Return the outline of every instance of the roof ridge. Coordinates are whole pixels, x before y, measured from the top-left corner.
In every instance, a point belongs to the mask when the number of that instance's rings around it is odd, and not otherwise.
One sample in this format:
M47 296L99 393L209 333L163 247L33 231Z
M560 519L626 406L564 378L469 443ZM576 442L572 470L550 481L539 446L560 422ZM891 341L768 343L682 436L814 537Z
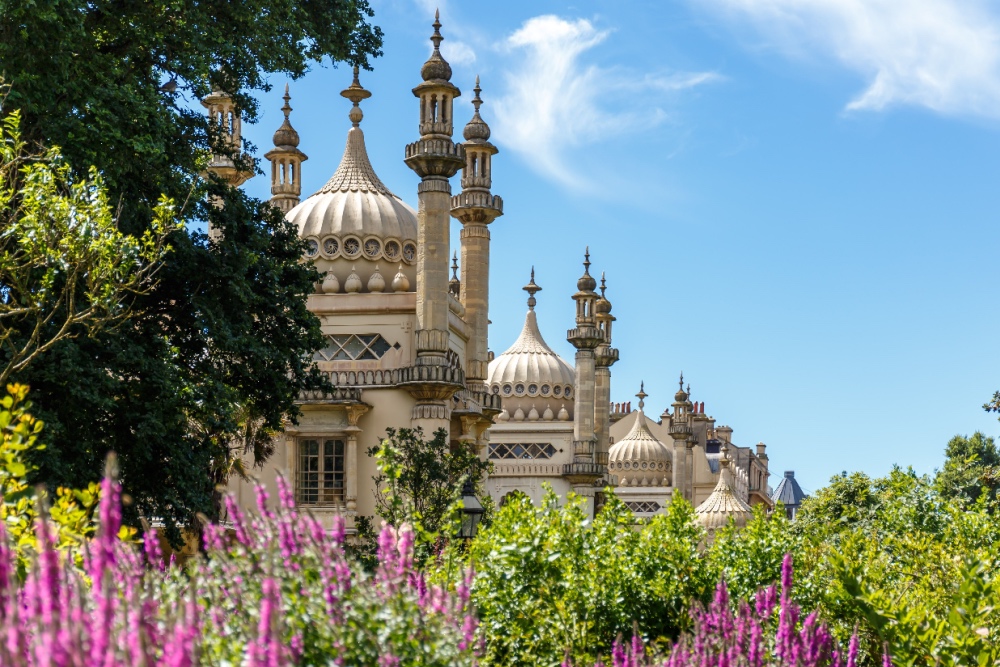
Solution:
M353 191L370 192L386 195L397 199L401 199L390 191L375 173L367 153L363 131L357 127L353 127L348 132L347 141L342 159L336 171L326 184L315 194Z

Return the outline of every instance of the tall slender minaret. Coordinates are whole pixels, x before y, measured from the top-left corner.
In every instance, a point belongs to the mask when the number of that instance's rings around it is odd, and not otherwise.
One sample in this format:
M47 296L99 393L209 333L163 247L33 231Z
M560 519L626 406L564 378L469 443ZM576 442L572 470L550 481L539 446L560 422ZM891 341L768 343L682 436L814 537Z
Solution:
M291 111L289 89L286 83L283 108L284 120L273 137L274 148L263 156L271 162L271 203L286 214L300 202L302 181L301 174L301 163L309 158L298 149L300 138L298 133L290 123L289 116ZM366 94L357 96L354 108L351 112L351 118L357 128L361 113L358 102L371 94L361 89L358 80L358 68L355 67L352 87L342 92L345 97L356 87ZM357 109L357 121L353 120Z
M597 326L602 335L603 341L595 350L595 412L594 423L596 439L595 462L603 466L607 465L610 446L610 414L611 378L610 367L619 360L619 351L612 347L612 323L617 319L611 314L612 304L606 297L606 278L602 271L600 298L596 301L595 308Z
M452 198L451 214L462 222L461 238L461 300L466 312L466 321L471 325L472 331L466 371L468 388L474 392L483 393L487 391L485 381L487 376L490 243L489 224L503 214L503 198L491 194L491 159L499 150L489 142L491 131L479 114L482 103L480 83L477 75L472 103L475 109L473 116L464 129L465 161L462 172L462 192Z
M575 357L576 361L573 462L565 465L564 474L570 482L575 492L590 499L590 510L593 511L594 484L607 473L606 458L603 465L596 460L595 413L595 349L604 341L604 337L597 325L595 306L597 299L595 279L589 274L589 247L585 254L584 273L578 281L578 292L572 297L576 304L576 327L567 332L567 339L577 350Z
M451 204L450 178L463 166L465 159L463 146L453 143L453 100L461 95L459 89L450 82L452 70L440 53L441 34L439 16L436 12L432 40L435 49L420 70L424 82L412 90L420 102L420 139L406 146L405 162L422 179L418 189L418 241L416 295L416 364L404 373L404 385L417 400L412 415L413 427L422 427L427 435L439 428L450 428L450 397L465 386L463 369L449 367L447 356L449 337L449 232Z
M689 404L688 400L689 394L684 391L683 373L680 374L679 389L675 396L669 430L670 434L674 441L673 454L673 476L672 485L674 493L680 493L682 497L688 497L687 489L688 485L687 474L687 453L688 441L692 433L691 416L688 411Z

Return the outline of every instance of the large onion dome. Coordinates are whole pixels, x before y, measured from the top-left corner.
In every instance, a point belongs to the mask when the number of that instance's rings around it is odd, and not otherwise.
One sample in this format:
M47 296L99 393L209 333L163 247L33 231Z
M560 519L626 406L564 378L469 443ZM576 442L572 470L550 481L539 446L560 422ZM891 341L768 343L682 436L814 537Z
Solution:
M417 249L418 227L416 212L391 191L377 176L368 157L363 132L359 126L363 116L358 103L371 95L359 84L356 67L353 84L340 94L355 103L349 114L353 126L348 132L346 147L341 162L330 180L318 191L293 208L285 217L298 227L299 235L308 242L307 259L312 260L322 272L335 271L342 285L350 272L355 270L364 284L368 284L377 263L405 266L399 270L414 284Z
M728 447L724 444L722 448L722 456L719 462L721 467L719 480L716 487L710 496L694 510L699 523L711 534L716 530L727 525L731 517L738 527L744 527L753 516L753 510L749 505L736 495L732 487L730 479L731 472L730 467L732 462L728 454Z
M487 382L493 393L500 394L511 414L521 405L519 399L524 399L524 412L528 411L533 403L540 412L550 407L555 414L568 404L571 408L575 379L575 372L573 366L556 354L545 342L538 328L534 307L536 302L534 294L542 289L534 283L534 270L530 283L524 289L529 292L529 309L520 335L511 347L491 361L488 368Z
M654 436L650 429L643 410L645 393L642 387L638 393L639 407L634 424L628 434L612 445L609 454L609 472L618 478L618 484L624 486L667 486L670 482L672 454L668 448Z

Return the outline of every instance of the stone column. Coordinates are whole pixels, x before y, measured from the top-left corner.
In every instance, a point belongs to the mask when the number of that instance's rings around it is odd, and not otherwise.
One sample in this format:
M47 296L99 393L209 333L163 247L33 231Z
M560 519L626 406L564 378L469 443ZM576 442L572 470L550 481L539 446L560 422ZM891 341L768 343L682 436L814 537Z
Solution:
M434 51L421 70L423 82L412 91L420 101L420 139L405 148L405 162L422 179L418 189L418 240L416 298L416 358L414 366L403 371L401 383L417 401L411 416L412 425L423 429L426 438L439 428L450 429L450 397L464 387L465 379L461 369L450 367L447 357L449 337L449 276L451 196L450 179L464 164L464 149L453 142L453 100L461 94L458 88L450 83L451 69L440 53L440 21L435 19L433 37Z
M597 445L594 422L596 388L595 365L595 349L604 342L604 336L596 324L594 309L597 296L594 290L596 282L589 273L589 249L584 260L585 273L578 281L578 292L572 297L576 303L576 327L567 332L567 339L577 350L576 356L573 461L564 467L564 475L579 495L589 497L589 512L593 512L594 485L607 474L607 465L599 463L595 456Z
M468 348L467 387L475 393L486 393L485 381L487 376L490 247L490 233L488 225L504 213L502 198L491 194L492 158L499 150L488 141L491 131L480 115L481 90L477 76L473 102L475 113L463 130L465 158L462 174L462 192L452 199L452 214L464 224L460 234L462 258L461 298L472 333Z
M358 482L358 434L363 431L357 424L358 420L369 408L365 405L352 405L347 408L347 417L349 426L344 430L347 434L345 465L345 506L348 514L356 514L357 508Z

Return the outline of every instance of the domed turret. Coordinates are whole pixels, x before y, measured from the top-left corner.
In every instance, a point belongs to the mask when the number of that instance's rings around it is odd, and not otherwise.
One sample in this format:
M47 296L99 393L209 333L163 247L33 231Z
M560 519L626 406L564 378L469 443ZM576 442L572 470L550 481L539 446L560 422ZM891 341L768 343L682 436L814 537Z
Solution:
M639 400L635 423L627 435L611 446L609 453L609 472L618 477L620 486L669 486L672 466L672 455L669 449L652 434L643 411L646 394L642 385L638 394Z
M728 445L723 444L720 462L720 476L716 487L710 496L694 511L699 522L709 533L710 538L716 530L727 525L731 518L738 527L744 527L754 514L752 508L735 494L730 477L732 473L730 466L732 462L728 453Z
M528 304L529 308L521 334L512 346L488 364L487 383L492 392L502 395L505 406L513 410L515 405L527 411L534 405L543 413L548 407L562 419L562 403L571 399L574 391L575 373L573 367L553 351L544 340L538 328L535 310L536 301L535 294L543 289L535 283L533 268L530 282L523 289L529 293Z
M416 212L388 189L375 173L367 154L363 132L359 126L363 116L359 103L371 95L359 84L356 67L354 81L340 94L354 103L349 115L353 126L348 132L346 148L339 166L328 182L317 192L292 209L287 215L288 220L298 226L300 236L308 241L307 259L312 260L321 271L335 270L346 288L346 278L353 265L363 285L368 283L377 263L402 264L410 285L415 283L418 229Z
M445 61L440 51L440 44L444 39L440 32L441 24L439 18L439 10L435 11L435 20L433 24L434 32L430 39L434 43L434 48L431 55L421 68L421 76L424 81L450 81L452 74L452 70L449 63Z

